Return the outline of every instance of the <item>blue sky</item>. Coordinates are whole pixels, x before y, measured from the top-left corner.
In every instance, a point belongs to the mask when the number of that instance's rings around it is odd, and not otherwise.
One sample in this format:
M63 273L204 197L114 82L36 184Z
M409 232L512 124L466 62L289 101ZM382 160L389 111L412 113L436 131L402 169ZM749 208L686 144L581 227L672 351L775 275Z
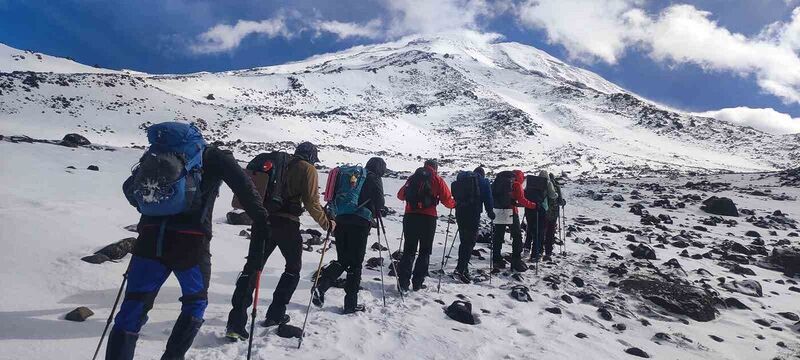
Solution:
M634 0L437 0L310 0L276 1L237 0L223 1L187 0L0 0L0 41L10 46L74 59L82 63L157 73L176 73L229 70L282 63L361 44L381 42L409 34L462 28L502 34L506 39L538 47L570 63L587 68L632 91L656 101L690 111L707 111L739 107L775 109L771 114L760 113L771 121L789 121L800 127L800 8L800 0L694 0L676 1ZM732 114L729 120L747 123L755 120Z

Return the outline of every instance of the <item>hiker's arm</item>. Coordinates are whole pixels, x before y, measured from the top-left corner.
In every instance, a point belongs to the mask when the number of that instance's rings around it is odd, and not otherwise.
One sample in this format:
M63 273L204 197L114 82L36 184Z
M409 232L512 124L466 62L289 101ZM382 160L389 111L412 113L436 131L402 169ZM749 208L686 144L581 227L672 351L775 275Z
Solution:
M382 178L374 175L372 183L372 190L370 200L375 210L380 212L385 206L385 202ZM378 213L374 215L378 218Z
M439 199L442 204L447 208L451 209L455 208L456 204L453 198L450 190L445 181L441 177L437 177L437 181L439 190Z
M487 213L493 213L493 198L490 185L488 180L484 178L485 179L481 179L481 194L485 209Z
M328 230L330 226L330 222L324 210L321 206L318 188L318 175L316 169L312 166L305 167L306 174L305 178L307 182L302 195L302 200L305 207L311 216L324 230Z
M529 209L536 209L537 204L527 199L524 195L524 191L520 183L514 183L512 187L512 195L519 205Z
M402 201L405 201L406 199L406 189L408 185L408 180L399 190L397 194L397 198Z

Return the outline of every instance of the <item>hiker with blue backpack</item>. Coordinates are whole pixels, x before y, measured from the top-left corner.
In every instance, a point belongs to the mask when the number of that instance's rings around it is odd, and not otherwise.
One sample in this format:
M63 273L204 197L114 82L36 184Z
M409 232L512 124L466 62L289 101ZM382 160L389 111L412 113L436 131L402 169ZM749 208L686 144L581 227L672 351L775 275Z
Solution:
M473 171L465 171L459 172L456 179L451 185L451 191L456 203L455 214L460 240L457 265L453 275L455 279L467 284L471 283L468 266L477 239L480 222L480 216L484 209L491 220L495 219L493 200L489 180L485 178L485 170L480 166Z
M325 196L330 200L329 205L337 224L335 232L337 259L322 268L317 286L312 289L312 303L320 308L324 304L326 291L331 288L339 277L346 272L344 287L345 292L343 314L349 314L366 310L365 306L358 303L358 292L360 288L362 268L372 223L378 218L385 205L382 177L386 171L386 163L381 157L373 157L363 166L341 166L331 171Z
M265 320L260 324L265 327L287 324L291 320L286 313L286 308L299 282L302 262L303 240L300 231L300 217L306 210L322 229L330 233L335 230L336 224L321 206L318 185L318 172L314 165L319 161L317 147L309 142L303 142L296 147L293 155L282 152L276 152L261 154L254 159L264 170L265 176L271 179L266 181L263 200L270 213L269 218L271 234L264 247L250 246L247 261L237 280L232 300L232 306L226 326L226 337L233 341L248 339L251 335L246 331L247 317L247 310L253 303L253 294L258 284L258 275L271 254L278 248L286 262L284 270L276 286L272 302L267 310Z
M209 244L212 234L212 211L222 182L226 183L241 200L244 209L254 223L251 243L260 246L269 238L268 215L252 183L230 153L206 144L199 129L193 125L176 122L166 122L150 126L146 131L150 146L122 187L127 200L142 214L137 227L139 235L134 246L126 277L127 283L124 300L116 317L107 343L106 358L111 360L132 359L140 330L147 320L147 316L161 287L171 273L175 273L181 288L181 311L169 337L162 359L183 359L203 323L204 312L208 303L207 296L211 269Z
M406 202L405 213L403 219L403 234L405 238L405 242L397 273L399 290L407 293L411 284L414 291L425 289L424 281L428 274L430 257L437 226L437 207L439 203L452 210L455 206L455 202L446 183L438 174L438 164L436 160L430 159L425 162L423 167L417 169L400 189L397 195L398 199Z
M527 271L527 266L521 261L523 246L521 234L521 225L518 210L519 206L529 209L536 209L538 204L525 198L522 184L525 180L524 174L519 170L512 171L503 171L497 174L495 180L492 184L492 190L495 216L493 233L493 269L499 270L506 267L506 263L501 252L506 230L510 232L512 239L511 269L517 272Z

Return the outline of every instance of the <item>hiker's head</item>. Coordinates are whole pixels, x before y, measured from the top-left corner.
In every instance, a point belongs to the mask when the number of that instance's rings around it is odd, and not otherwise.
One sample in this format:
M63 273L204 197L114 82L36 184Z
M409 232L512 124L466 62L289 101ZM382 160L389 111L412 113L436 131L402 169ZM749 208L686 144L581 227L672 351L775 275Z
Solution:
M380 177L384 175L386 171L386 162L380 157L372 157L367 161L365 168L369 171Z
M432 168L433 170L438 172L439 163L438 162L436 159L429 159L424 162L424 166Z
M305 160L313 164L319 162L318 154L318 150L316 146L310 142L304 142L299 144L296 149L294 154L300 158Z
M482 165L474 169L476 170L472 171L481 177L485 177L485 170Z
M539 173L539 177L550 178L549 173L545 170L541 170Z

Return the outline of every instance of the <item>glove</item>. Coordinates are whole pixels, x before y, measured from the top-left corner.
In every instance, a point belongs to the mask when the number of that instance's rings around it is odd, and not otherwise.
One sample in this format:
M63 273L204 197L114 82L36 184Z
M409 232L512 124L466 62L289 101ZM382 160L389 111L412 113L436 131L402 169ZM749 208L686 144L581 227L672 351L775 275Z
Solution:
M380 213L382 218L388 217L389 209L385 206L379 210L379 214Z
M488 216L490 220L494 220L496 217L495 213L492 211L488 211L487 213L487 217Z
M559 202L557 203L561 206L565 206L566 205L566 201L562 198L559 198Z

